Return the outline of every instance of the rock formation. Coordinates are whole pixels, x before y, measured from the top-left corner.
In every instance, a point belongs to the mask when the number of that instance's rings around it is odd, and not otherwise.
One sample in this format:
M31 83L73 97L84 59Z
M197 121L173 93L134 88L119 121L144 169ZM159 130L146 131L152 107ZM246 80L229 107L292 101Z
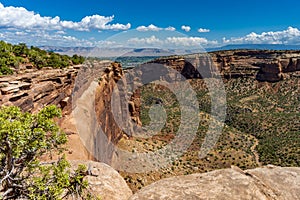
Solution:
M225 79L243 77L251 77L255 78L259 81L263 81L274 82L282 80L285 76L285 73L291 72L300 71L300 51L280 51L258 50L230 50L228 51L221 51L204 54L198 54L200 61L199 60L195 62L195 55L179 56L175 56L160 58L154 61L153 62L169 66L178 71L188 79L193 78L197 78L206 77L213 76L216 69L218 70ZM205 74L205 72L209 72L212 74ZM196 69L200 69L200 73L196 70Z
M243 171L235 166L230 169L223 169L201 174L195 174L164 179L147 186L139 191L130 198L130 200L158 200L170 199L174 200L189 199L209 199L238 200L243 199L248 200L252 199L271 200L295 200L300 198L300 168L284 168L272 166L260 168Z
M300 61L300 51L282 51L260 50L233 50L231 51L225 51L210 53L212 57L214 62L218 67L225 78L246 77L253 77L260 81L276 82L281 80L285 77L284 73L291 72L299 71Z
M212 75L214 70L218 69L224 78L251 77L255 78L260 81L269 81L271 82L278 81L288 76L286 73L300 71L300 52L296 51L281 51L247 50L232 50L228 51L222 51L210 53L200 57L200 61L191 60L192 55L183 57L177 56L161 58L152 62L171 67L179 72L188 79L193 78L202 78L202 71L209 71ZM42 107L49 104L55 104L62 108L67 112L71 112L70 102L75 78L80 66L74 66L64 69L59 69L45 68L41 70L33 69L28 69L21 73L16 75L0 77L0 105L14 105L19 106L25 111L30 111L34 112L38 110ZM106 81L111 81L110 78L116 81L123 75L123 71L116 66L112 68L108 67L102 72L107 76L100 81L100 87L111 85ZM200 73L195 69L199 69L204 68ZM109 66L109 62L105 62L105 66ZM81 93L85 90L83 86ZM203 58L207 59L203 62Z
M79 164L83 164L87 166L89 174L85 178L89 184L89 192L95 196L99 197L103 200L127 200L132 194L132 192L127 185L124 179L120 175L120 174L111 167L103 163L96 162L90 161L83 161L71 161L72 166L76 169Z
M86 69L87 74L80 71L76 80L75 91L73 94L73 103L74 105L73 116L75 120L75 124L83 144L95 159L104 163L111 164L112 158L114 151L114 145L122 138L124 133L130 133L132 120L134 115L129 113L136 113L135 104L134 102L127 104L123 101L128 100L127 95L127 91L125 87L126 84L120 79L124 76L120 63L112 63L103 62L99 63L94 63L92 68ZM132 105L130 110L129 105ZM85 79L90 76L91 78Z
M50 105L54 104L63 109L64 113L70 113L71 109L70 103L71 99L70 97L73 89L74 81L76 76L77 70L81 66L74 66L64 69L54 69L50 68L41 70L33 69L28 70L24 73L16 74L18 75L4 76L0 77L0 105L13 105L18 106L24 111L36 112L46 105Z

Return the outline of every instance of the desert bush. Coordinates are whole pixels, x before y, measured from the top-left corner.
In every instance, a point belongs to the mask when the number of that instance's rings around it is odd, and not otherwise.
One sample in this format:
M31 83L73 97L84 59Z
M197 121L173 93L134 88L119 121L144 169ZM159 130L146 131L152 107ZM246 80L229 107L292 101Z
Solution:
M74 172L70 169L70 165L63 155L58 161L46 164L39 161L40 156L50 155L54 151L58 151L58 156L62 152L63 146L67 141L66 134L61 131L54 121L54 117L61 117L61 111L54 106L50 106L46 107L36 114L31 114L26 112L22 112L18 107L10 106L12 107L0 107L0 139L1 143L0 150L0 199L39 199L43 200L50 199L61 199L70 195L75 195L79 199L88 197L84 191L87 189L88 183L82 179L87 174L87 170L84 166L80 166Z

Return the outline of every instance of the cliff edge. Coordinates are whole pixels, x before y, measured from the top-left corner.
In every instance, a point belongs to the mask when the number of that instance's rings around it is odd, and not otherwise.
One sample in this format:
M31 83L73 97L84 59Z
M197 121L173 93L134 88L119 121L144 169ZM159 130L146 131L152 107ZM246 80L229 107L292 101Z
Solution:
M155 200L153 199L165 200L169 199L176 200L186 199L191 200L201 199L244 200L256 199L265 200L295 200L300 199L300 168L287 168L272 166L267 166L265 167L242 171L242 170L236 167L232 167L231 169L223 169L201 174L200 173L183 176L173 177L158 181L142 189L132 196L129 200Z

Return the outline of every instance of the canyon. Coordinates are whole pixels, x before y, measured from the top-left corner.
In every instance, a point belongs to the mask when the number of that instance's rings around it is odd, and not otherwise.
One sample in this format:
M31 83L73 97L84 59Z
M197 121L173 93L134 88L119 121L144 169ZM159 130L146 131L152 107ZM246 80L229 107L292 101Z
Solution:
M63 110L63 118L57 120L64 131L68 134L69 140L67 155L68 160L90 160L99 161L114 166L114 160L117 156L114 147L120 144L128 144L125 142L132 142L132 133L135 132L134 127L143 125L141 117L141 90L128 91L126 87L137 88L141 86L137 79L130 79L125 82L121 79L131 70L123 70L121 64L108 61L97 61L93 62L61 69L44 68L40 70L34 69L26 69L14 75L0 77L0 105L13 105L21 107L23 111L36 112L46 105L54 104ZM249 199L253 198L268 199L297 199L300 195L297 189L300 183L300 173L298 168L265 167L243 171L237 168L223 170L204 173L194 173L190 175L171 178L167 179L163 176L154 177L153 180L138 185L145 188L137 192L138 186L130 186L136 193L131 199L166 199L170 198L179 199L186 197L190 199L212 198L237 199ZM177 71L188 80L210 78L220 76L225 83L235 79L244 79L251 80L262 87L271 87L270 84L280 84L284 81L296 80L294 87L299 87L300 69L300 51L240 50L231 50L229 51L220 51L207 54L197 54L182 56L173 56L163 57L146 64L150 65L161 64ZM143 69L133 72L141 75L149 73L158 73L157 69ZM112 95L115 91L118 98L128 100L117 104L112 104ZM132 195L125 186L126 198ZM130 173L120 174L128 180ZM129 130L124 131L120 126L120 120L122 126ZM253 139L252 136L246 139L245 143ZM216 188L215 193L211 192L209 188ZM252 156L253 163L259 158ZM120 113L116 120L114 113ZM229 187L225 190L221 190L225 185ZM250 168L259 167L257 163ZM175 77L163 77L170 80ZM154 99L159 105L160 99ZM199 74L198 67L203 67ZM103 135L98 135L101 128ZM187 190L193 187L197 188L194 190ZM168 181L175 184L166 184ZM114 90L117 84L118 90ZM137 176L136 180L141 180ZM280 177L277 182L276 177ZM156 183L158 179L163 179ZM165 190L161 190L163 186Z
M300 71L300 51L282 51L260 50L230 50L228 51L223 51L206 54L195 54L184 56L171 56L160 58L150 62L168 66L180 72L184 77L189 79L201 77L195 65L195 57L203 58L208 62L213 62L209 66L217 69L207 69L212 73L219 70L221 76L226 79L244 77L251 77L262 82L276 82L281 80L290 76L298 76L296 72ZM27 69L19 71L17 75L7 76L0 77L0 105L15 105L21 107L23 111L28 111L35 112L44 106L54 104L61 108L65 114L70 114L71 108L71 99L76 75L83 65L78 65L62 69L44 68L40 70L36 69ZM101 80L99 84L102 91L107 90L106 86L112 87L112 84L120 79L124 73L120 65L114 64L110 67L110 63L106 61L100 67L99 76ZM112 136L114 141L116 136ZM150 70L144 73L152 72ZM84 91L84 87L80 89ZM84 84L89 84L89 81ZM101 93L100 90L97 94ZM109 90L107 95L109 96Z

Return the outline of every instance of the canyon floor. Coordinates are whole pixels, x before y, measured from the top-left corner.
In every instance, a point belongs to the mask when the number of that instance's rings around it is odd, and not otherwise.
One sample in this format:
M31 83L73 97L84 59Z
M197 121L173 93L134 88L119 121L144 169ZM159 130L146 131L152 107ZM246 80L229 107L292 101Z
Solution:
M234 164L242 169L250 169L263 165L272 164L282 166L300 166L300 140L299 133L300 127L299 102L298 98L300 93L299 88L300 80L298 75L287 80L275 83L259 82L250 78L243 78L224 81L227 94L227 116L222 133L217 143L204 159L199 158L198 153L208 128L210 107L210 97L202 79L189 80L196 93L199 102L201 122L200 122L196 137L192 144L184 154L176 160L160 170L146 173L135 174L120 172L134 192L149 184L163 178L179 175L183 175L206 172L218 169L227 168ZM178 103L175 96L166 88L160 87L159 91L152 84L146 86L142 88L141 120L143 124L147 125L150 120L148 112L151 105L147 100L151 97L156 97L161 99L164 103L168 119L166 124L159 134L147 139L135 138L126 139L124 136L117 145L129 151L133 150L138 152L158 150L172 141L180 124L180 113L178 109Z

